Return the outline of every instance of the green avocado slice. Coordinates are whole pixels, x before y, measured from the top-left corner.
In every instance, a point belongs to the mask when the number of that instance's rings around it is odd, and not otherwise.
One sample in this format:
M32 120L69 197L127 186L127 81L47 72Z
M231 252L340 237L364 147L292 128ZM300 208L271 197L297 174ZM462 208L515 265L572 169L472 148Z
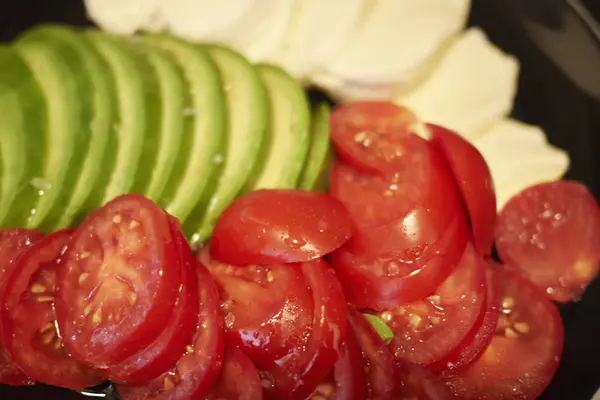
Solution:
M33 183L42 175L45 155L47 129L46 124L46 103L39 85L32 72L18 53L12 48L0 45L0 109L2 113L0 120L0 166L2 172L0 184L0 229L25 226L31 212L39 198L39 190Z
M279 188L296 188L308 151L310 139L310 109L308 99L300 83L280 68L265 64L260 64L256 67L268 94L270 109L270 124L267 136L267 142L262 155L262 162L256 170L245 189L249 191L260 189Z
M317 105L313 111L311 123L311 137L309 153L298 185L300 189L312 191L327 191L327 176L332 158L332 151L329 138L329 120L331 112L329 104L322 102Z
M223 167L219 179L206 204L199 204L184 228L190 235L193 243L201 242L207 239L211 234L217 219L226 206L237 196L245 184L258 160L258 157L268 125L268 114L269 110L266 92L261 80L253 66L242 56L236 52L227 48L218 46L211 46L206 49L219 69L226 98L229 115L227 157L225 157Z

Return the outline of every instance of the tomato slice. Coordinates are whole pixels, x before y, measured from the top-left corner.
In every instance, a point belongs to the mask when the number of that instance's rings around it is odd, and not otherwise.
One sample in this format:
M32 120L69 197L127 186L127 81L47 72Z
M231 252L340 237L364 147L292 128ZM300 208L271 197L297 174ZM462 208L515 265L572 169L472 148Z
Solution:
M339 357L334 365L333 370L325 380L317 386L313 393L306 399L361 400L368 399L367 385L360 346L357 341L356 337L350 326L348 326L346 335L340 347Z
M43 233L18 228L0 231L0 297L2 295L6 281L13 270L15 265L14 261L22 251L38 240L43 237ZM1 340L0 343L0 383L16 386L33 385L34 381L23 373L21 369L11 360Z
M201 398L207 395L216 381L222 366L225 344L223 333L223 320L220 309L219 293L216 285L209 272L204 266L197 262L195 268L197 275L197 285L199 289L199 310L198 327L190 343L186 348L186 352L182 355L170 371L153 380L140 385L116 385L121 400L185 400Z
M404 136L408 134L417 122L416 116L408 109L389 102L377 101L350 102L339 106L333 111L330 121L331 138L339 157L361 172L370 173L394 173L396 169L396 164L405 152L402 140Z
M372 326L365 318L353 308L349 306L348 313L348 320L352 328L351 332L356 336L358 342L362 353L364 368L367 379L368 394L365 398L369 399L386 400L397 399L400 387L393 355Z
M351 233L350 217L344 207L339 201L327 194L293 190L259 190L241 197L232 203L223 213L216 224L211 242L211 256L223 262L240 265L303 262L319 258L338 248L347 241Z
M223 364L221 371L217 380L210 392L205 398L205 400L262 400L263 396L260 378L257 370L248 357L239 349L235 347L227 346Z
M99 384L102 380L98 375L69 356L64 349L55 322L54 304L56 288L56 280L60 259L71 240L73 230L61 230L38 241L23 251L15 261L15 266L7 281L1 302L2 340L12 360L29 376L34 380L51 385L73 389L79 389Z
M477 331L481 323L486 307L486 282L484 262L471 244L468 244L457 268L436 290L432 296L380 314L380 318L388 324L394 333L390 347L397 360L421 366L436 371L447 369L449 365L457 361L461 350L470 338L470 334Z
M495 335L489 345L479 358L466 370L445 382L455 396L461 399L535 399L541 394L551 380L559 362L563 346L563 326L557 308L545 297L543 292L520 276L518 272L504 268L500 268L493 273L498 282L502 301L500 318Z
M250 265L246 267L234 266L210 260L209 250L205 248L199 254L200 260L208 265L220 288L228 343L233 346L239 346L253 362L259 371L266 397L304 399L325 378L335 362L340 343L345 333L345 302L341 287L332 268L323 259L297 264Z
M496 232L496 246L500 257L505 263L525 271L531 281L544 290L555 301L564 302L577 298L597 275L600 264L600 209L594 197L585 186L577 182L567 181L558 181L536 185L526 189L508 202L499 216Z
M150 200L136 194L129 194L117 198L96 211L84 221L77 231L69 248L63 258L63 263L58 275L58 290L56 302L57 321L68 351L74 358L93 367L101 369L122 361L151 344L164 329L168 322L177 299L182 278L182 270L175 243L170 230L167 215Z
M497 212L495 191L491 173L483 156L473 145L456 133L439 126L428 124L429 131L433 134L433 143L440 148L449 163L465 204L468 211L473 232L475 249L481 254L488 257L491 253Z
M429 207L441 216L440 225L444 225L448 215L453 217L457 212L462 212L457 189L449 170L441 154L429 142L414 134L404 136L403 141L406 151L398 162L395 175L384 177L365 174L354 169L349 165L339 161L334 162L330 178L330 193L342 202L352 217L353 221L359 226L387 224L404 217L417 206Z
M490 268L486 268L486 287L487 291L486 300L486 307L482 322L478 329L468 341L468 344L464 345L453 360L448 360L448 369L442 372L442 376L452 376L463 370L474 362L488 346L494 336L500 315L500 308L501 300L498 280L494 277L494 269ZM489 262L487 263L493 265L493 263Z
M197 327L199 311L198 284L196 277L196 270L197 262L182 231L179 221L171 216L170 221L171 232L176 241L183 270L183 281L180 288L180 293L171 318L165 329L151 345L118 364L111 366L101 374L116 383L123 384L131 384L142 383L153 379L168 371L177 361L185 350L186 345L190 343Z
M438 285L442 283L457 265L464 251L467 240L467 228L462 214L454 220L435 244L423 243L405 249L399 248L395 254L383 256L374 256L367 254L356 255L347 249L343 248L331 254L331 260L336 269L337 275L344 288L347 301L360 309L387 310L396 308L405 304L420 300L432 294Z
M436 374L422 367L407 363L399 364L398 373L401 386L401 394L400 399L405 400L447 400L456 399L443 380Z

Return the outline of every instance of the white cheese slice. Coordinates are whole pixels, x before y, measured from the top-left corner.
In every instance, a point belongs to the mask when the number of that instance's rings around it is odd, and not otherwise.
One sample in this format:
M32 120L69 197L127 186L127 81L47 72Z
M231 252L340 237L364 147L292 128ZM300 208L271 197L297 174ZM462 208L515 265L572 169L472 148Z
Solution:
M239 24L258 5L259 1L253 0L170 0L168 1L161 1L160 10L161 15L170 31L179 36L192 41L215 41L226 35L227 30L236 29Z
M476 27L468 30L452 45L431 76L410 92L399 95L395 101L410 108L422 119L454 130L470 140L474 138L510 113L518 85L519 64L515 58L505 54L488 41L483 31Z
M149 21L153 19L157 12L160 0L84 0L86 11L89 18L97 25L104 30L111 33L122 35L132 35L146 25Z
M275 59L275 63L279 65L298 78L303 79L320 63L326 63L328 58L339 50L351 36L354 29L356 29L363 14L365 3L376 0L345 0L342 7L339 2L318 0L299 0L292 16L289 29L282 49Z
M411 81L418 73L421 67L441 48L463 29L469 10L470 0L377 0L375 5L365 13L363 22L348 39L342 49L327 60L313 76L313 81L319 84L321 74L331 74L344 80L368 83L395 83L401 86Z
M569 166L569 157L566 152L548 143L542 129L536 126L526 124L510 119L504 119L472 142L482 154L490 169L496 191L498 210L501 210L508 200L527 187L540 183L560 179L566 172Z
M235 32L225 39L226 43L235 49L241 52L249 59L254 62L272 62L280 52L284 44L292 16L294 10L296 6L296 0L255 0L254 5L250 11L237 26Z

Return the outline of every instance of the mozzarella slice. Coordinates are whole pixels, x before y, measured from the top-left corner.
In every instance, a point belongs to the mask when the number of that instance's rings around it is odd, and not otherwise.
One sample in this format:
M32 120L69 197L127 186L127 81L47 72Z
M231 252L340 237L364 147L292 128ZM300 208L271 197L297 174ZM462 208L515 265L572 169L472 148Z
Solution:
M226 39L226 43L242 53L253 62L258 62L273 61L282 49L296 3L296 0L255 0L251 12L247 14L237 27L235 33Z
M411 92L398 96L395 101L409 107L421 118L429 122L441 125L454 130L469 139L473 139L495 123L508 115L511 111L518 84L519 65L514 57L507 55L490 43L483 32L476 27L467 31L452 45L431 76Z
M121 35L131 35L144 27L147 23L153 19L157 12L160 0L84 0L87 14L90 19L105 31Z
M489 167L493 178L496 191L498 210L501 210L508 200L524 189L535 184L560 179L566 172L569 166L569 157L566 152L548 143L542 129L536 126L529 125L509 119L505 119L494 126L473 142L476 148L481 152Z
M253 0L221 0L217 1L209 0L171 0L167 1L161 1L160 12L169 30L179 36L194 41L215 41L225 32L229 29L233 29L237 25L249 14L256 5L257 1Z
M364 10L365 3L372 0L345 0L342 6L339 2L318 0L300 0L292 16L291 22L283 48L276 58L275 62L300 79L304 78L320 63L326 62L327 58L341 48L357 26Z
M418 74L419 70L426 62L430 58L463 28L471 0L377 0L372 8L364 16L363 22L338 53L333 55L322 67L323 71L315 72L314 81L319 84L319 74L332 74L345 80L369 83L396 83L402 85L407 83Z

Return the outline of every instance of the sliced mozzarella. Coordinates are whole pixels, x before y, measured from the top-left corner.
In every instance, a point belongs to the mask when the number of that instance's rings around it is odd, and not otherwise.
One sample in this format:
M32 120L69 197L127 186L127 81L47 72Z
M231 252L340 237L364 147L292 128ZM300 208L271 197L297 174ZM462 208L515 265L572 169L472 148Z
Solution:
M216 41L230 29L234 29L252 10L258 2L254 0L170 0L161 2L160 12L169 30L175 34L192 41Z
M146 26L155 16L158 10L158 5L161 0L84 0L86 9L88 16L94 23L107 32L123 35L131 35Z
M224 41L229 45L242 53L252 61L256 62L273 61L280 52L283 46L290 23L296 4L296 0L255 0L252 10L243 19L236 28L235 33L233 33Z
M300 0L292 16L289 30L283 47L277 56L275 62L297 77L303 79L320 63L326 62L328 57L337 52L345 43L359 24L359 20L363 14L365 3L373 0L345 0L342 4L334 1L312 0Z
M320 74L331 74L347 81L370 83L394 83L401 86L411 81L428 60L458 33L463 28L470 4L470 0L377 0L372 8L365 15L362 23L338 53L329 58L313 76L314 83L320 84Z
M413 90L397 97L395 102L408 106L421 118L429 122L441 125L454 130L469 139L474 138L495 123L508 115L511 111L518 84L519 65L515 58L505 54L488 41L482 30L473 28L468 30L451 46L430 77Z
M473 142L485 159L490 169L493 178L496 191L498 211L502 208L510 198L529 186L539 183L560 179L565 173L569 166L569 157L566 152L548 143L544 133L541 128L509 119L505 119L486 132Z

